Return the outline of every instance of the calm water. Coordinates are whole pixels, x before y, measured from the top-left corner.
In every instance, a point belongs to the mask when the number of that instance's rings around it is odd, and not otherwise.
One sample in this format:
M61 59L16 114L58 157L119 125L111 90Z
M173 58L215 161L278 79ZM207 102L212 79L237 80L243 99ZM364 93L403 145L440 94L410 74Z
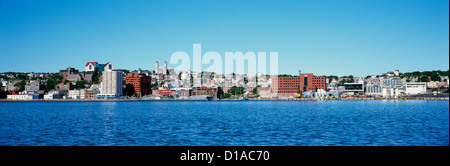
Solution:
M351 145L367 146L378 145L440 145L449 146L449 101L434 101L412 100L410 101L134 101L106 102L70 102L66 101L50 102L0 102L0 145L82 145L98 145L102 146L117 145L145 146L172 145L203 145L207 146L224 145L301 145L316 145L320 146Z

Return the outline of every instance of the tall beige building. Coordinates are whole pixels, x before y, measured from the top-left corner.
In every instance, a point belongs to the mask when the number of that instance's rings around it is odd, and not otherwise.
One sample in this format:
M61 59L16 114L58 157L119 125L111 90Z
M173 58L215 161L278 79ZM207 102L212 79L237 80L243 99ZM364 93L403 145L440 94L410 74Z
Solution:
M112 98L116 98L120 97L123 93L123 73L119 71L114 71L108 70L102 72L102 78L100 94L96 96L98 97L96 98L106 98L104 99Z

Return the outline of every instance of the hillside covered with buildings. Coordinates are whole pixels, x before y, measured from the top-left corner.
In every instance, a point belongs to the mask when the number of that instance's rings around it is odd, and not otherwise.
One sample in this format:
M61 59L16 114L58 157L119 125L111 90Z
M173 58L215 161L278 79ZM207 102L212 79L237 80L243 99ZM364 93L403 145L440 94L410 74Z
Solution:
M448 92L449 82L449 71L419 71L402 73L398 70L364 77L344 76L317 76L312 73L299 73L299 75L291 75L281 74L276 76L264 75L259 73L237 74L232 73L226 74L218 74L211 72L176 71L167 67L167 61L160 65L157 61L153 70L136 70L118 69L111 63L87 62L82 70L70 67L54 73L37 73L33 72L27 73L10 72L0 73L0 99L15 100L36 100L43 99L47 100L64 99L92 100L103 99L246 99L269 98L330 98L363 97L395 98L419 95L436 95L442 92Z

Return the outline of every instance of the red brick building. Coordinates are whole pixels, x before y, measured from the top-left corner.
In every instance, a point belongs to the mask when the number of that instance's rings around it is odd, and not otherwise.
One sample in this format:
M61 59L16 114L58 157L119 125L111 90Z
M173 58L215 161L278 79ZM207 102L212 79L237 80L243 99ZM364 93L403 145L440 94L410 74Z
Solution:
M65 84L63 83L59 83L61 84L57 84L55 87L55 89L60 90L67 90L67 91L75 89L75 86L70 83Z
M319 89L323 89L326 90L326 77L324 76L318 76L320 77L313 76L313 73L303 73L305 74L300 74L300 83L301 91L309 91L316 92L318 88Z
M279 78L274 80L274 86L278 89L274 89L278 94L276 95L281 96L290 96L295 97L298 92L306 91L310 91L315 92L319 89L326 89L326 77L324 76L315 77L312 73L304 73L299 75L301 76L299 77L277 77Z
M169 90L153 90L153 94L155 95L162 96L167 96L172 95L170 96L175 96L175 91Z
M97 97L98 92L99 94L98 90L92 90L84 89L84 99L96 99Z
M133 88L136 96L144 96L150 94L151 90L151 77L144 75L146 74L134 73L128 73L126 76L126 82L127 86L131 86L131 84Z
M299 89L298 90L299 81L299 77L278 77L277 88L278 86L278 93L298 93Z
M206 86L201 86L197 87L193 87L193 89L191 93L191 96L195 96L204 95L210 96L214 98L218 98L218 93L220 89L218 87L210 86L212 87Z

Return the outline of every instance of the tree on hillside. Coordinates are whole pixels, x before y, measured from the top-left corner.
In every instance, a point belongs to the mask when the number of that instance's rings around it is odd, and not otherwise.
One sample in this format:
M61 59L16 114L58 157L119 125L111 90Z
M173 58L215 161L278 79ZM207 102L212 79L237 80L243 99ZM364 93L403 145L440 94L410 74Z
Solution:
M230 98L232 96L228 93L223 93L225 94L221 95L221 98Z
M418 81L421 82L429 82L430 81L428 77L429 76L424 76L426 75L422 76L421 79L420 77Z
M21 92L25 90L25 84L26 86L25 80L22 80L20 83L20 87L19 91L21 91Z
M411 75L416 76L420 76L421 74L421 72L417 71L411 73L413 74Z
M229 92L228 90L229 93L235 95L233 94L238 95L245 93L244 92L244 88L243 87L239 87L233 86L234 87L230 88Z
M436 73L432 73L430 77L431 79L431 81L441 81L441 80L440 76Z
M92 79L92 83L94 84L98 84L99 82L100 77L102 76L102 72L93 72Z
M77 80L76 85L78 89L82 89L86 88L85 85L86 84L88 83L84 80L80 81L78 81Z
M47 86L47 90L54 89L56 85L60 84L62 81L55 79L47 79L46 84L47 84L46 88Z

